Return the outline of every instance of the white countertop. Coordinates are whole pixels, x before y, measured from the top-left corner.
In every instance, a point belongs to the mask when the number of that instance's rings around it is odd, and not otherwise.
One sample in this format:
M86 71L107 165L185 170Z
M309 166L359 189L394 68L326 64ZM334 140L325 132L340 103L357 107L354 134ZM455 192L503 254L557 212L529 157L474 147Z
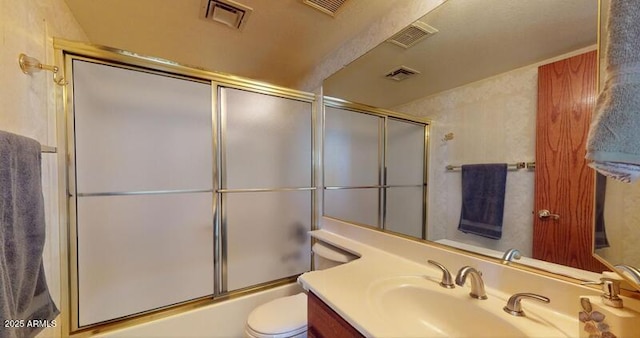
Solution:
M313 237L358 255L360 259L326 270L312 271L299 276L298 281L305 289L314 293L362 334L368 337L392 337L400 335L412 335L411 332L405 332L396 324L386 318L371 305L371 287L374 282L403 276L421 277L436 282L440 281L441 271L425 262L430 257L425 257L423 265L389 252L325 230L316 230L311 233ZM473 311L473 304L479 304L483 307L491 306L491 312L495 308L496 314L505 321L526 320L547 323L547 318L537 317L535 313L543 313L551 318L549 323L566 336L578 336L578 319L556 311L546 305L540 305L527 301L525 307L535 312L529 319L520 319L526 317L513 317L503 312L502 307L510 295L487 287L487 291L491 301L470 300L481 303L471 303L469 311ZM448 292L455 297L468 297L469 286L448 290L443 288L444 292ZM456 270L450 272L455 275Z
M552 263L536 259L529 257L523 256L518 260L513 260L511 264L521 264L536 268L556 274L591 282L598 282L602 274ZM442 239L435 242L464 250L481 254L487 256L501 259L504 253L499 251L468 244L446 239Z

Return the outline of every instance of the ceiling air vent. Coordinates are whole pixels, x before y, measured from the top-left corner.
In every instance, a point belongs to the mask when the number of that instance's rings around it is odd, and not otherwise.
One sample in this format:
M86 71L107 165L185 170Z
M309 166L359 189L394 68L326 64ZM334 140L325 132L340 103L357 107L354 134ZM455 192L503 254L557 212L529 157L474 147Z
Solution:
M393 36L389 39L387 41L395 44L404 48L408 48L411 47L424 39L437 33L438 31L437 29L425 23L417 21Z
M242 30L246 24L251 13L254 10L251 8L231 0L202 0L201 5L201 18L214 21L235 29Z
M396 81L401 81L415 75L420 74L420 72L418 71L405 66L400 66L400 67L393 70L386 74L385 77Z
M303 0L302 2L320 11L333 17L339 9L347 0Z

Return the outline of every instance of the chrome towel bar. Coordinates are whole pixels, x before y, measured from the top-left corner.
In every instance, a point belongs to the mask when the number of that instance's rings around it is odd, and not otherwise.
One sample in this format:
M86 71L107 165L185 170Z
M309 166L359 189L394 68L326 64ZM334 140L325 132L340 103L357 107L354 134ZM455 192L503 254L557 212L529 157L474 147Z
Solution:
M515 163L511 163L507 164L508 168L508 170L513 170L526 169L524 168L531 170L535 169L535 162L517 162ZM447 165L446 168L447 171L452 171L457 169L461 169L461 165Z

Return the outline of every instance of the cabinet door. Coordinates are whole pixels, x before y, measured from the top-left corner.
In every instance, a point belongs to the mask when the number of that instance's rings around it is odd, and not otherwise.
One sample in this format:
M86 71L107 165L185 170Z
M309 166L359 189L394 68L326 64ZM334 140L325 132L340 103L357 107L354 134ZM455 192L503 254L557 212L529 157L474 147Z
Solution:
M310 337L325 338L345 338L364 337L361 333L354 328L314 294L310 292L308 295L308 334Z

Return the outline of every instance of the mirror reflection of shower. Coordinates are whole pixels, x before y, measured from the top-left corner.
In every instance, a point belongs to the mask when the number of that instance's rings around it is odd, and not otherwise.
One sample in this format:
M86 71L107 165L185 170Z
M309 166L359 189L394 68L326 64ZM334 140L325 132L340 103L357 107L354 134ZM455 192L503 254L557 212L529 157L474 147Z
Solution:
M325 95L431 119L433 123L429 136L433 141L430 151L427 239L501 259L505 251L516 247L523 257L512 264L531 265L547 270L556 268L532 258L532 240L535 163L535 125L538 66L596 49L598 2L581 0L521 2L490 0L491 11L486 11L487 1L468 0L450 0L418 20L437 29L437 33L406 49L392 43L384 42L327 79L323 87ZM460 233L456 227L460 214L460 174L446 171L445 165L484 163L516 163L525 161L525 170L509 171L505 204L504 225L505 233L500 241ZM401 81L392 81L381 75L401 64L419 73ZM578 278L593 280L593 275L582 276L582 271L577 271ZM523 43L523 36L536 44Z

